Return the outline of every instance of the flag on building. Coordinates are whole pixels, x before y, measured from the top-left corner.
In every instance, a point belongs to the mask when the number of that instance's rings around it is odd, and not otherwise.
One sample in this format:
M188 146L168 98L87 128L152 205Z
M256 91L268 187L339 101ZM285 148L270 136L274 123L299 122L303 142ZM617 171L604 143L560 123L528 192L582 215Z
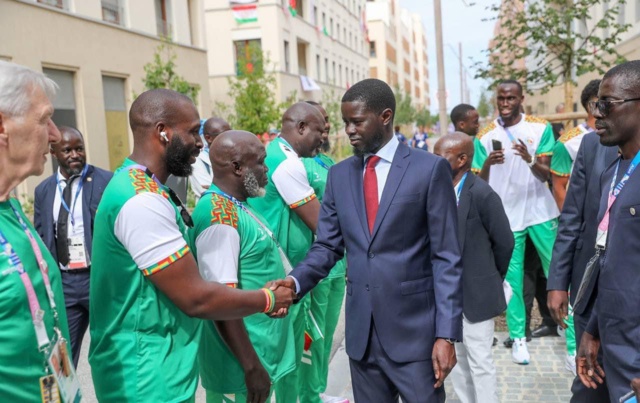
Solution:
M235 21L240 24L252 22L256 22L258 18L257 6L258 0L230 0L230 4Z
M296 0L289 0L289 8L288 6L289 11L293 17L297 16L297 4Z

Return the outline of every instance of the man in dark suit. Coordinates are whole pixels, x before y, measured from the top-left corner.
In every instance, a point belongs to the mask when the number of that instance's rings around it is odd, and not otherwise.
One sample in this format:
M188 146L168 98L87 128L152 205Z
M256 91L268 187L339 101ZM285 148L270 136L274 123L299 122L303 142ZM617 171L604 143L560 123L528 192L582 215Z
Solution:
M463 343L456 343L456 353L458 361L452 372L452 379L455 393L462 402L498 402L496 371L492 355L492 345L494 333L494 317L502 313L506 308L506 302L502 284L506 275L514 245L514 241L509 222L499 197L488 184L470 172L474 153L474 143L471 137L460 131L440 138L434 147L434 153L445 158L449 163L453 172L453 180L458 206L458 238L462 252L463 276Z
M638 271L640 235L640 172L636 168L640 162L640 127L636 118L640 113L640 61L636 60L618 65L606 73L600 86L594 115L596 119L596 132L600 137L601 144L611 147L619 147L620 157L604 171L600 179L601 198L597 222L596 244L600 261L597 299L589 321L583 334L576 361L580 378L586 386L593 387L605 380L609 390L609 401L616 402L631 389L630 382L640 374L640 276ZM604 372L597 361L598 348L602 347ZM586 273L583 282L595 279Z
M349 356L355 400L362 402L394 402L400 396L404 402L442 402L445 398L443 381L456 363L454 342L462 340L462 267L456 231L457 215L450 168L445 160L423 151L410 148L398 142L393 133L395 95L385 82L367 78L352 86L342 98L342 116L355 155L330 168L317 229L317 239L306 257L281 284L296 289L300 297L310 291L349 250L346 307L346 349Z
M47 247L60 266L62 277L74 365L77 366L82 340L89 323L89 285L94 217L103 192L113 173L86 164L86 153L82 134L76 129L69 127L60 127L61 141L51 146L51 154L57 161L60 169L35 188L34 221L35 227Z
M595 253L596 232L598 223L597 218L601 194L600 183L601 173L617 158L617 147L602 147L597 133L589 133L584 136L576 157L561 215L559 221L558 234L554 246L547 285L548 291L548 306L558 325L566 328L565 320L568 316L569 295L568 291L571 290L570 302L573 307L575 333L577 348L592 311L596 297L596 281L591 282L582 297L579 305L575 307L575 300L588 262ZM572 402L598 403L607 400L608 396L606 385L599 386L596 390L585 388L577 376L572 386ZM593 278L597 278L597 266Z

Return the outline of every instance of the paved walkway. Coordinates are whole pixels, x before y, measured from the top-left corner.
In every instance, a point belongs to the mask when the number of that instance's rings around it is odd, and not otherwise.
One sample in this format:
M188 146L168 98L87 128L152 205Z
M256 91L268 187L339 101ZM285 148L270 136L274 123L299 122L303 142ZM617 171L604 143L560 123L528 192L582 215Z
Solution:
M564 368L565 351L564 339L557 337L547 337L534 340L527 344L533 361L524 367L511 362L511 350L504 347L501 342L507 337L507 333L496 333L500 343L494 348L494 358L496 362L500 403L519 403L523 401L550 402L568 402L570 398L570 386L574 376ZM329 380L327 393L331 395L348 397L353 403L353 395L348 367L348 358L342 344L338 349L331 362L330 367ZM460 402L453 391L450 381L446 381L447 402Z

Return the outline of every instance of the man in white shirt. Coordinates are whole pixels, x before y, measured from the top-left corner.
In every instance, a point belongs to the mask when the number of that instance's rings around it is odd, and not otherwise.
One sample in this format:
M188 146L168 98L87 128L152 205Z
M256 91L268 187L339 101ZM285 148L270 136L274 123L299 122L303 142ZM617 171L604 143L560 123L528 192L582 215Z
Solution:
M86 163L86 151L82 134L76 128L60 127L61 141L51 146L51 154L58 164L58 170L35 189L34 210L34 223L38 232L53 256L58 262L61 269L74 366L77 366L82 340L89 323L89 287L94 217L105 187L112 177L112 173Z
M189 179L190 186L195 195L196 203L200 198L202 193L208 189L211 183L213 177L213 173L209 156L209 149L213 141L220 133L231 130L229 123L223 119L218 117L212 117L205 121L203 125L203 136L205 141L205 145L199 154L194 164L192 164L193 171Z
M527 234L531 239L539 254L545 274L548 270L557 228L558 209L547 184L550 174L549 168L553 147L555 142L550 124L542 119L520 113L524 97L521 84L513 80L504 80L497 87L497 106L500 116L479 134L478 138L487 155L486 162L482 161L481 178L485 179L501 198L514 235L515 247L506 278L513 290L513 297L507 307L507 323L511 337L514 341L512 349L512 360L519 364L529 364L530 358L525 337L526 314L523 296L524 258L524 247Z

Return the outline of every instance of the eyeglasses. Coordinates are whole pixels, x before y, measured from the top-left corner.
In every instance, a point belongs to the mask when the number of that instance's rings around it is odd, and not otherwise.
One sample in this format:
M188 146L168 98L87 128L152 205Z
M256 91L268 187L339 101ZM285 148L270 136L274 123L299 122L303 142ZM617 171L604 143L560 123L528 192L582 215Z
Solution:
M589 105L594 110L597 108L598 111L603 117L608 115L611 111L612 107L616 104L621 104L627 102L640 100L640 96L639 98L626 99L618 100L601 100L590 102Z

